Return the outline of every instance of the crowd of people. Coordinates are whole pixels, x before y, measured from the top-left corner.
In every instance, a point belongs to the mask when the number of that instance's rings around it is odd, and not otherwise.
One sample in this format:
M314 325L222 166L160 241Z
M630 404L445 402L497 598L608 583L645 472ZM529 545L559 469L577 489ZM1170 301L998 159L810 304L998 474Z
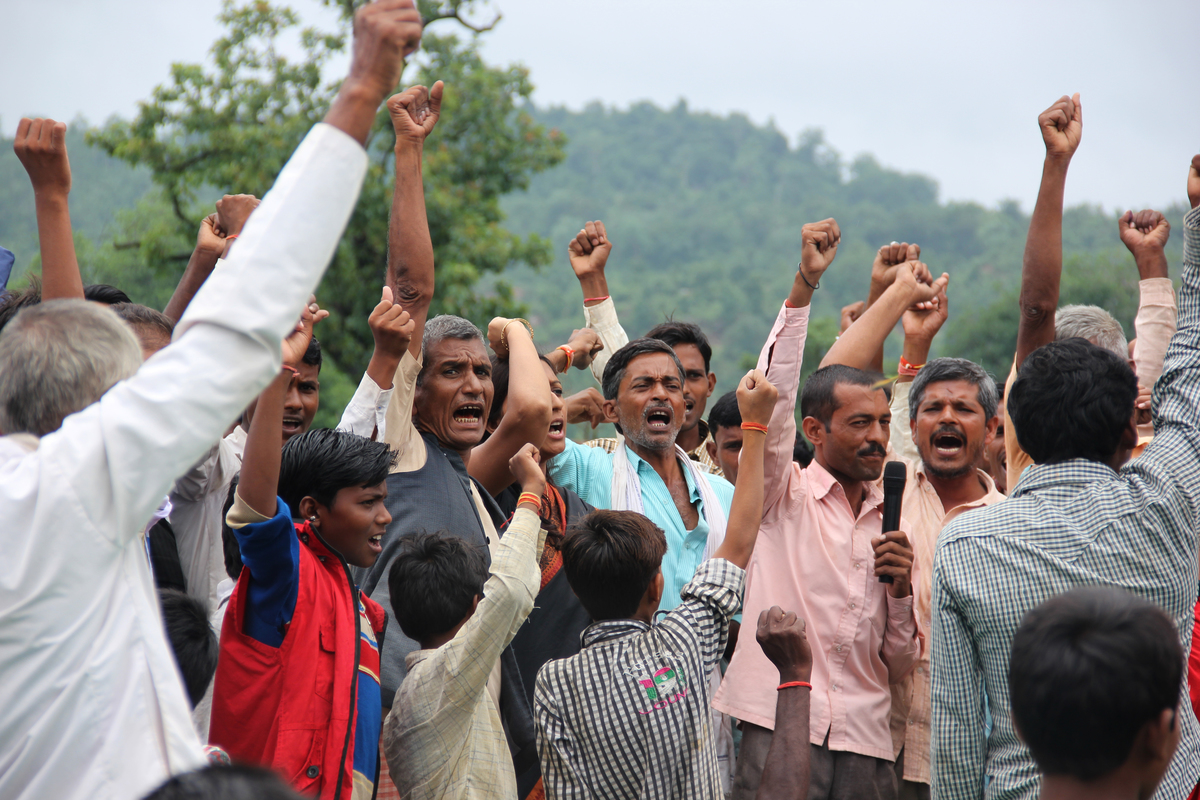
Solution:
M264 198L227 194L200 226L194 254L164 310L137 305L118 287L83 284L72 241L64 124L22 119L14 148L33 185L42 261L41 279L0 295L0 798L186 798L744 800L1200 797L1200 643L1196 643L1200 466L1200 155L1189 163L1178 305L1164 250L1171 228L1159 211L1126 212L1116 226L1141 278L1134 340L1104 308L1060 305L1064 181L1083 129L1080 96L1060 98L1037 118L1047 153L1025 250L1016 353L1004 383L966 358L928 356L949 312L949 275L931 272L915 243L889 242L877 250L866 300L843 310L841 336L802 384L811 300L834 263L843 234L834 218L806 224L798 233L798 267L753 369L715 402L710 338L693 322L667 321L629 340L605 280L613 245L602 221L586 221L567 249L583 294L582 326L561 346L545 348L526 319L494 318L484 331L457 315L430 316L437 276L425 209L422 151L442 112L443 83L394 91L423 30L412 0L378 0L357 10L350 71L323 122L311 129ZM368 319L375 352L336 429L315 429L322 361L316 289L359 197L370 127L385 101L395 132L395 179L379 302ZM578 443L567 437L569 423L614 423L617 437ZM589 368L600 386L565 398L560 375ZM898 367L884 368L883 342L899 322L905 335ZM885 485L897 461L906 475L898 524Z

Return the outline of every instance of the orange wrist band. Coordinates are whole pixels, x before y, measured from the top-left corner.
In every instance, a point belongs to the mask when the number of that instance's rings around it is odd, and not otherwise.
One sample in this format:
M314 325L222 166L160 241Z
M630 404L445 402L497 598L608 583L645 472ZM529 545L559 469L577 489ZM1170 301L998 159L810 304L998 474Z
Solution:
M742 430L752 430L761 432L765 434L768 432L768 426L750 422L742 422L740 426Z
M541 498L537 495L531 492L523 492L519 495L518 502L518 506L527 503L529 503L540 507L541 503Z
M909 362L902 356L900 357L898 368L898 374L902 376L914 377L925 364L914 365Z
M802 687L812 689L811 683L804 681L795 681L791 682L786 682L781 684L777 687L777 691L789 688Z

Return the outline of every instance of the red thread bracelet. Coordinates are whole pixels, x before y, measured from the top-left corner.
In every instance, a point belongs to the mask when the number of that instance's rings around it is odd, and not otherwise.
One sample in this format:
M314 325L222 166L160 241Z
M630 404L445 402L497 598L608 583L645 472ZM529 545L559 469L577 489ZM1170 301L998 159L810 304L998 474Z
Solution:
M924 364L914 365L909 362L902 356L900 357L898 368L898 374L902 376L913 377L917 375L920 369L926 365Z
M603 296L587 298L584 298L584 303L586 304L592 302L601 302L610 298L610 295Z
M230 242L236 239L237 239L240 234L233 234L225 237L226 241L226 242Z
M750 422L742 422L740 426L742 430L752 430L761 432L765 434L768 432L768 426Z
M287 364L282 364L280 369L290 371L294 376L299 377L299 371L298 369Z
M572 365L574 356L574 350L567 345L564 344L557 347L556 350L560 350L564 352L567 358L564 372L568 371Z
M786 682L781 684L777 687L777 691L789 688L802 687L812 689L811 683L804 681L795 681L791 682Z
M519 506L523 504L528 503L538 506L540 509L541 503L541 498L537 495L531 492L522 492L519 496L517 505Z

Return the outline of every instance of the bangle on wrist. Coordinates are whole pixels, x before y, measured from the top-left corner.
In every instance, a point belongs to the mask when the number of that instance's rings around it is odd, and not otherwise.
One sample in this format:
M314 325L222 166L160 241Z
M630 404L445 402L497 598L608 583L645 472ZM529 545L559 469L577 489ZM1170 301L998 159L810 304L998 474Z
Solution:
M508 321L502 329L501 334L501 345L506 351L508 348L506 337L506 333L507 327L516 322L522 323L528 332L531 340L535 338L531 324L526 320L522 318L513 318Z
M915 365L907 361L907 359L901 356L898 367L898 375L908 377L915 377L926 364L921 364Z
M528 503L536 506L540 508L541 504L541 497L535 493L529 492L523 492L519 495L518 502L518 506Z
M740 426L742 430L748 430L761 432L765 434L768 432L768 426L752 422L742 422Z
M812 689L811 683L806 681L791 681L782 683L777 687L777 691L792 688L805 688Z
M807 277L804 273L802 267L802 263L797 265L797 272L807 285L814 291L819 289L819 278L815 285L809 281Z
M555 349L561 351L566 355L566 363L563 371L564 373L568 371L572 365L575 351L564 343Z

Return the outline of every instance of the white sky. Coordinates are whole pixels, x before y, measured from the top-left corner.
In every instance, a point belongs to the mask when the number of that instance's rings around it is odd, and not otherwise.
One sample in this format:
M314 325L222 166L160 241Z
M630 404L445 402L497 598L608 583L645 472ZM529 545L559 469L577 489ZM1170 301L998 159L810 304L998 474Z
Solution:
M522 62L531 69L537 103L581 107L594 100L621 107L645 98L665 107L684 97L692 109L745 113L758 123L772 120L791 139L807 127L823 127L828 142L847 158L870 151L886 166L928 174L940 182L943 198L977 200L988 205L1012 196L1028 210L1036 194L1042 151L1035 116L1063 93L1082 92L1085 134L1068 182L1067 203L1102 203L1106 208L1159 206L1182 200L1187 162L1200 148L1200 51L1194 40L1200 25L1200 3L1195 0L1016 2L945 0L914 2L762 0L736 3L704 0L494 0L476 13L486 21L497 8L505 18L485 39L484 55L493 63ZM5 64L0 103L0 129L10 136L20 115L35 113L69 119L80 113L97 123L114 113L129 116L156 84L166 81L171 61L199 62L218 33L219 0L4 0ZM307 21L329 22L334 16L314 0L291 2Z

